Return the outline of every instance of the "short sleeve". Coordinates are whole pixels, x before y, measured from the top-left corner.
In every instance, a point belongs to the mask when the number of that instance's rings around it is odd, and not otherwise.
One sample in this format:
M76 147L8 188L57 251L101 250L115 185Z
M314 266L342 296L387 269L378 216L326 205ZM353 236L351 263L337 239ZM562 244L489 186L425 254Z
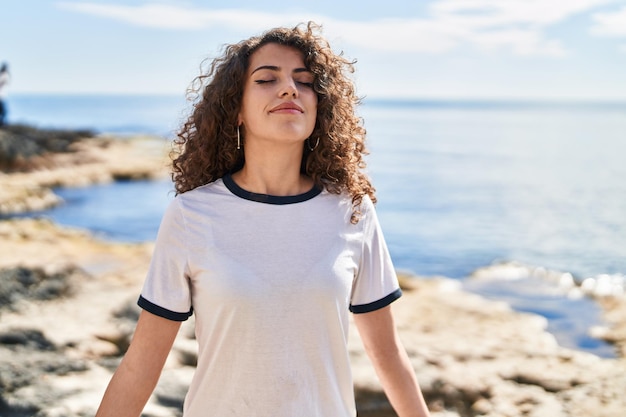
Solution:
M350 303L350 310L354 313L367 313L387 306L400 297L402 293L400 289L396 273L372 202L368 197L364 197L361 206L362 216L360 220L363 224L363 230L362 251L357 273L353 283L352 293Z
M156 315L175 321L186 321L192 313L190 284L188 277L186 238L186 229L180 198L175 198L168 206L161 221L149 269L138 303L140 307Z

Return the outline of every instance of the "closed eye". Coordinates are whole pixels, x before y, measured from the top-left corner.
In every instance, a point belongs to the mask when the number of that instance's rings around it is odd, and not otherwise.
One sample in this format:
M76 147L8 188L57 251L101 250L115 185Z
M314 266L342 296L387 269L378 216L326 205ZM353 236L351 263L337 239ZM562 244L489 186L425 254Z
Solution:
M312 82L298 82L299 84L309 88L313 88L313 86L314 86Z
M265 80L261 79L259 80L255 80L255 83L259 84L263 84L272 82L276 81L272 79L270 80Z

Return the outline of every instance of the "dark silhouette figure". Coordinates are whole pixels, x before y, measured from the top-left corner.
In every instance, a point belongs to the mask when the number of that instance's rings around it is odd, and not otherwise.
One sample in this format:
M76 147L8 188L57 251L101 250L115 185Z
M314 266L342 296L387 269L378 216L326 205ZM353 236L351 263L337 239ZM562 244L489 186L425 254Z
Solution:
M8 69L8 63L2 63L0 70L0 126L6 125L5 124L7 112L7 107L5 103L5 98L6 92L5 94L6 89L5 88L8 84L10 80L10 75Z

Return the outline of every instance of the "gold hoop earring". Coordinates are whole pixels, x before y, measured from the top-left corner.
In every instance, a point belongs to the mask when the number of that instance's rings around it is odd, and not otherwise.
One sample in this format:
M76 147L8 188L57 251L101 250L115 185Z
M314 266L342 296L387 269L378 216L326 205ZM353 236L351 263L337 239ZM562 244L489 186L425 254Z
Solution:
M318 137L317 136L316 142L314 146L311 146L310 139L311 138L307 138L306 141L308 149L312 152L317 148L320 142L320 138Z
M239 150L241 149L241 144L240 129L240 125L238 125L237 128L237 145L236 149Z

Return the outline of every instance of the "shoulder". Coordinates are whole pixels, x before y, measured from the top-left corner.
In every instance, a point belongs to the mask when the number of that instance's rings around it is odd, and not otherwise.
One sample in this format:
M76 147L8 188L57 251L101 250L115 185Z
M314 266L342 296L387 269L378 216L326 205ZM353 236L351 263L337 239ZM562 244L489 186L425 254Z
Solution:
M375 206L369 195L365 194L362 198L360 206L362 211L375 211Z
M219 180L203 185L197 187L193 189L177 195L175 199L179 201L182 206L199 201L205 200L210 197L216 195L224 195L227 191L222 179L217 179Z
M187 195L191 196L206 193L211 193L218 192L225 188L223 179L220 178L212 182L197 187L184 193L180 194L182 196Z
M360 204L354 207L355 213L357 217L359 223L364 230L372 230L378 228L378 218L375 206L369 195L365 194L361 199Z
M325 201L325 203L329 205L325 209L329 212L332 208L337 210L342 213L348 223L354 224L352 220L354 214L358 219L357 226L362 227L366 224L371 223L377 223L377 219L375 206L369 195L366 194L362 196L360 201L356 206L352 195L344 191L340 193L335 193L325 190L320 194L320 199Z
M322 191L316 199L325 204L331 205L343 211L352 210L353 205L352 198L349 194L345 192L337 193L333 192L323 189Z
M206 210L207 206L216 206L220 200L216 196L223 193L221 180L213 182L182 193L178 194L170 201L166 210L166 216L178 217L185 222L187 217L193 213L200 213Z

